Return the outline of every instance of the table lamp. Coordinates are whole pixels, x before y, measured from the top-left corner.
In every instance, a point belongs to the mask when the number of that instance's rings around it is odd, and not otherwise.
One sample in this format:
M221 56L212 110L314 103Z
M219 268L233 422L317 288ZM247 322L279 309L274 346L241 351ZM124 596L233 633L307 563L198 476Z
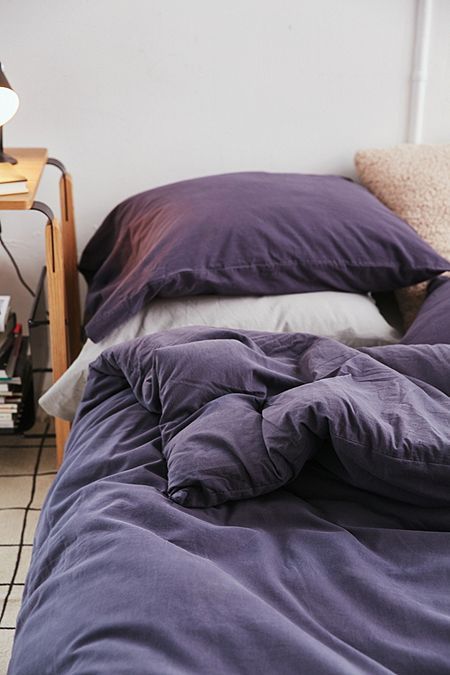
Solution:
M16 164L18 160L4 153L3 148L3 135L2 133L3 125L11 119L15 114L19 106L19 98L16 92L11 87L4 73L3 72L1 62L0 65L0 163L5 163Z

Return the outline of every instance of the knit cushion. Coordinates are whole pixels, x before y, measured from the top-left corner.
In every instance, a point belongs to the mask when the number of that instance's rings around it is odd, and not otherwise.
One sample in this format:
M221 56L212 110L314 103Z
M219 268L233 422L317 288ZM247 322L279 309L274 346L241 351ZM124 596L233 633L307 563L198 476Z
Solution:
M417 233L445 258L450 259L450 145L422 145L404 144L385 150L365 150L357 152L355 159L357 174L362 184L387 206L415 229ZM426 282L397 291L397 297L403 316L406 329L411 324L426 296Z

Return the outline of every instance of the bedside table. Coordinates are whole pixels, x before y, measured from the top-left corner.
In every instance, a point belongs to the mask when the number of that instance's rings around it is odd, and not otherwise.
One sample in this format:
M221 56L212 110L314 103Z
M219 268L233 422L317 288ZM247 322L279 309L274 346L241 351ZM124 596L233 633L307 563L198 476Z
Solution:
M43 148L10 148L6 151L18 160L14 170L28 178L29 193L0 196L0 211L10 210L39 211L46 217L45 235L51 363L54 382L62 375L79 353L81 346L81 329L76 240L74 221L72 181L63 164L55 159L49 158L47 150ZM51 209L45 204L34 199L46 164L55 166L61 171L60 190L61 222L56 219ZM56 418L55 423L57 455L58 465L62 462L65 443L70 429L70 422Z

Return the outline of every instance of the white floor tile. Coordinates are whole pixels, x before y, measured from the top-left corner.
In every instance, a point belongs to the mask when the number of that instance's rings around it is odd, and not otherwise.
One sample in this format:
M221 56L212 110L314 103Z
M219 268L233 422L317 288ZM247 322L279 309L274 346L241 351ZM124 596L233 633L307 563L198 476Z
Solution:
M0 448L0 474L33 474L38 452L38 448ZM32 442L37 444L37 440Z
M42 476L37 476L36 481L36 486L35 493L33 501L31 505L34 508L41 508L44 500L51 485L54 479L54 475L44 475Z
M18 551L19 546L12 546L10 547L4 547L0 548L0 583L10 583L12 578L16 562ZM15 582L20 582L17 578Z
M21 557L17 574L15 580L16 583L24 583L26 579L27 574L31 559L32 551L32 546L22 548Z
M44 447L42 452L38 470L39 473L47 472L56 470L56 447Z
M7 673L8 665L10 659L14 637L14 631L10 630L0 630L0 671L3 675Z
M27 515L27 521L25 530L24 543L27 544L32 544L33 542L34 535L38 520L40 515L40 511L29 511Z
M21 604L23 590L24 586L13 586L11 593L9 596L5 613L1 622L0 623L0 629L6 627L12 627L16 625L16 620ZM8 587L1 587L0 592L1 602L3 603L5 597L8 591Z
M15 510L8 510L0 511L0 544L19 544L25 511L21 509ZM1 547L0 549L0 556L1 554Z
M23 477L0 477L0 508L25 507L29 501L31 495L32 481L32 476L25 476Z

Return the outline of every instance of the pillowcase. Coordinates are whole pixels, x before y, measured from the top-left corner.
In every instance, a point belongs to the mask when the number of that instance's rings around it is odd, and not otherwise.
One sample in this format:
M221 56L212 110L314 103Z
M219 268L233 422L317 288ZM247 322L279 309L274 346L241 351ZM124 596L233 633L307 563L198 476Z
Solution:
M191 298L156 300L122 325L97 344L87 341L78 357L66 372L48 391L40 400L41 407L51 415L71 420L82 397L90 363L105 349L119 343L156 332L178 327L196 325L279 332L306 332L334 338L352 347L390 344L397 341L400 336L383 318L372 299L364 295L335 292L318 292L318 293L277 296L231 298L220 296L200 296Z
M343 177L293 174L239 173L194 179L155 189L128 199L113 210L88 244L82 256L80 268L89 285L86 305L87 335L96 342L156 297L172 297L204 294L239 295L269 295L326 290L362 292L391 290L427 279L449 268L450 264L423 242L412 229L389 210L363 187Z
M400 341L405 344L450 344L450 278L445 278L441 277L430 281L428 288L428 294L415 320L407 332Z
M387 150L366 150L358 152L355 157L355 163L359 179L373 194L400 217L409 223L420 236L445 258L450 259L450 145L423 145L403 144ZM404 318L405 328L410 325L426 296L426 283L410 288L402 289L397 292L397 298Z

